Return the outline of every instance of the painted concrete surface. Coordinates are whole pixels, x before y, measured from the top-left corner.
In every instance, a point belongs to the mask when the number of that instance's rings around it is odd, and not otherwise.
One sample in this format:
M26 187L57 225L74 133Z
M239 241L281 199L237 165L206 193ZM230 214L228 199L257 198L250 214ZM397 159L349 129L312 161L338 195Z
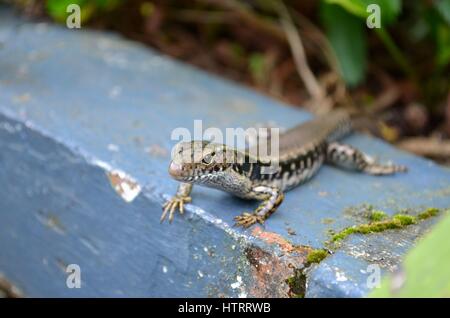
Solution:
M29 22L16 18L9 10L1 10L0 16L0 179L3 189L0 198L0 272L28 296L289 296L289 287L284 280L293 275L294 267L302 268L309 248L321 248L330 237L330 232L367 221L360 216L364 206L371 205L392 215L404 209L420 211L428 207L450 208L450 171L429 161L401 152L374 138L360 135L351 136L345 140L383 161L391 160L411 168L407 174L384 177L375 177L324 167L312 181L288 193L284 203L262 228L257 226L246 230L233 227L233 217L255 207L255 202L244 201L218 191L199 187L194 189L192 202L184 216L177 215L173 224L159 224L162 202L175 192L177 184L167 174L170 151L176 141L171 139L171 132L178 127L193 129L194 119L202 119L204 127L250 127L270 123L286 129L308 119L311 115L219 78L172 60L140 45L111 34L83 30L70 30L49 24ZM430 220L401 231L391 231L373 235L349 237L337 252L308 270L306 297L363 296L369 291L366 283L368 264L379 264L383 272L392 271L417 238L430 228L436 220ZM82 270L82 289L67 289L65 268L69 264L79 264ZM132 188L132 196L123 195Z

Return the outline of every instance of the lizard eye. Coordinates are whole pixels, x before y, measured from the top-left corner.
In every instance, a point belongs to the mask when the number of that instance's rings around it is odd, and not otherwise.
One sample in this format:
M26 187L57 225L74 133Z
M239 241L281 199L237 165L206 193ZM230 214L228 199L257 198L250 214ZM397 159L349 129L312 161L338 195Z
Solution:
M213 153L210 154L203 157L202 162L203 163L207 165L211 164L212 162L213 157Z

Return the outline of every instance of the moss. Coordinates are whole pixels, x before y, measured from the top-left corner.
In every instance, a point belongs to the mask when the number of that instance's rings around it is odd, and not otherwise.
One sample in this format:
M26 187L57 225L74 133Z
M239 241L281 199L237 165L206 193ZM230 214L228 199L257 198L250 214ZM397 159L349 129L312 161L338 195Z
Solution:
M394 222L400 223L401 226L405 226L409 225L414 224L417 222L417 218L419 217L403 214L397 214L396 216L395 214L392 220Z
M401 229L407 226L418 223L418 222L429 218L435 216L441 212L436 208L429 208L415 216L407 214L407 210L388 218L385 212L378 210L374 210L372 206L367 206L368 214L365 215L371 222L367 224L362 224L349 227L337 233L330 229L328 231L331 236L331 241L325 242L325 246L334 249L340 247L340 241L352 234L368 234L381 232L392 229ZM330 253L325 249L317 249L309 252L306 258L305 267L301 269L294 269L294 275L285 280L289 287L289 296L295 298L301 298L305 297L307 276L306 271L312 264L319 263L325 259ZM445 211L450 213L450 210Z
M288 284L289 288L289 296L292 298L303 298L305 297L306 287L306 282L307 278L305 272L304 274L304 269L294 269L294 275L286 279L286 283Z
M338 233L333 235L331 239L334 243L342 240L348 236L355 233L362 234L367 234L381 232L392 229L400 229L405 227L409 225L416 224L418 221L423 220L436 215L439 213L439 209L430 208L425 211L415 216L404 214L395 214L392 218L384 220L378 221L373 222L368 224L362 224L347 228Z
M376 222L380 221L386 218L387 216L387 215L384 211L376 210L372 210L374 211L370 211L369 218L371 221Z
M424 220L437 215L439 213L439 209L435 208L428 208L428 209L419 214L418 217L419 220Z
M324 249L319 249L309 252L306 259L307 263L311 264L314 263L319 263L328 256L328 252Z
M308 254L306 258L306 262L304 263L304 267L300 269L294 267L294 275L290 277L285 280L289 287L289 297L294 298L305 298L307 276L306 273L308 269L311 265L315 263L319 263L328 256L328 251L324 249L312 249Z

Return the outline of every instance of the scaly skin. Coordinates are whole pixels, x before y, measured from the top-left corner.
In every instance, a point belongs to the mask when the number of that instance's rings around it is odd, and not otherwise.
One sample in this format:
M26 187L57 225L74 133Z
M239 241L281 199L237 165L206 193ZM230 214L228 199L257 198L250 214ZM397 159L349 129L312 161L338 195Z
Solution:
M280 139L280 149L278 157L261 158L252 154L249 150L244 152L219 144L202 141L182 142L176 145L173 159L169 167L169 173L175 179L181 182L176 195L165 203L161 221L169 214L169 221L172 221L176 210L183 214L185 204L192 201L190 195L194 184L219 189L245 199L255 199L263 202L251 213L245 212L239 216L235 217L236 225L246 228L256 223L262 224L273 214L283 201L285 192L305 182L314 176L321 166L325 163L374 175L387 175L407 171L406 167L389 164L385 165L376 163L373 159L350 145L341 144L334 141L350 131L350 122L346 113L338 112L327 116L319 118L296 127L286 132ZM270 174L264 172L272 163L278 168Z

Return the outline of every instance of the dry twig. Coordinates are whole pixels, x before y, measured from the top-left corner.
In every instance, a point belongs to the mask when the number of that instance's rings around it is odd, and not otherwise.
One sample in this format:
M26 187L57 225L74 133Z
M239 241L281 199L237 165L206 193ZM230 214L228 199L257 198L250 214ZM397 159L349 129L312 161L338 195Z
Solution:
M435 138L418 137L416 138L409 138L404 140L397 144L400 148L418 155L423 156L434 158L450 158L450 141L446 141Z

